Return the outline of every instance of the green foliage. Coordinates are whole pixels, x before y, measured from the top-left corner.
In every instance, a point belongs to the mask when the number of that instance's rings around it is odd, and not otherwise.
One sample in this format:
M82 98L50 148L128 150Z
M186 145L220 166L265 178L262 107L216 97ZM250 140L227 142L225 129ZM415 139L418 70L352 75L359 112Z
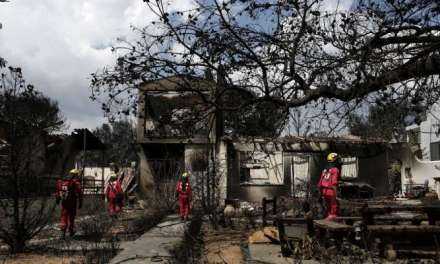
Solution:
M46 138L47 134L58 131L64 125L64 120L56 103L38 91L31 85L27 85L20 68L9 67L0 70L0 129L7 144L2 150L4 158L4 166L1 171L0 184L0 230L0 237L10 248L11 252L22 252L25 248L26 242L38 234L49 221L54 209L55 204L47 195L47 186L45 165L46 160Z
M259 136L266 137L275 137L280 135L287 119L288 112L284 109L277 106L270 102L262 102L262 103L241 108L237 111L225 113L225 129L231 131L235 135L255 137Z
M103 164L107 165L112 162L119 165L129 165L133 161L137 161L138 157L136 152L135 133L132 123L126 120L118 120L120 121L115 121L108 124L106 123L92 131L93 134L99 138L106 147L104 153L91 153L88 157L88 162L95 165L103 163Z
M22 74L21 68L8 67L8 69L3 71L0 80L0 120L5 124L2 126L12 133L7 133L8 137L14 137L18 135L26 137L34 130L49 133L59 131L64 126L64 118L59 110L58 103L45 96L31 85L27 84Z
M395 140L399 142L405 140L406 131L405 130L405 120L411 112L409 104L397 104L394 102L388 102L371 106L367 116L363 116L358 114L351 114L348 119L347 125L351 134L365 138L377 138L389 141L391 140Z

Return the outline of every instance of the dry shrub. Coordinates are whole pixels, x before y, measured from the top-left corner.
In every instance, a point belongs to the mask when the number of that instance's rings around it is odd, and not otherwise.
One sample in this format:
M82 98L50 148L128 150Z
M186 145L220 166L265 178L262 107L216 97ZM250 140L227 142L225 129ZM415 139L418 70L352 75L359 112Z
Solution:
M96 243L91 247L85 244L82 245L82 250L85 257L85 264L100 264L109 263L111 259L116 256L120 249L120 245L119 241L116 237L112 237L112 238L105 240Z
M164 181L157 185L151 193L146 196L144 200L141 201L142 205L141 206L145 211L141 216L129 222L127 229L127 233L134 234L141 234L147 230L153 227L157 224L168 214L176 212L177 206L175 192L176 183L173 181Z
M103 206L102 199L98 197L96 197L85 210L87 215L83 220L78 223L78 227L82 234L82 240L80 245L82 252L85 257L85 263L90 264L99 264L108 263L119 251L120 243L118 238L110 233L111 228L114 223Z
M150 205L150 209L156 211L160 212L171 213L176 212L177 207L176 188L176 181L165 181L158 184L148 199L151 201Z
M100 214L90 216L85 219L79 223L79 228L82 232L84 239L88 241L98 242L102 240L108 233L112 224L112 222L108 215L100 213Z
M82 207L82 214L86 216L78 224L79 230L80 230L85 240L97 242L101 241L108 232L113 223L107 212L106 208L101 197L97 196L89 199L87 206Z
M141 217L137 218L130 222L127 228L127 233L134 234L142 234L147 230L153 227L159 223L163 218L166 214L166 213L160 211L156 211L152 213L145 212Z
M201 233L202 222L202 218L200 214L196 214L191 221L185 233L184 240L176 244L171 251L174 259L172 263L183 264L196 264L200 263L201 258L203 249L203 242L200 237Z

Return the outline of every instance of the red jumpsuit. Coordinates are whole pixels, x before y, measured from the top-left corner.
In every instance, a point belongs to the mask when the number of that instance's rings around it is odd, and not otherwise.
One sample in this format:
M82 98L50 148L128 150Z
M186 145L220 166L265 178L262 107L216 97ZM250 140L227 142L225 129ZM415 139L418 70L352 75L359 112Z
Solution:
M322 173L317 187L321 190L321 194L326 204L326 216L329 218L333 218L338 216L339 212L339 206L336 198L337 194L335 189L338 185L339 180L340 176L340 170L335 167L331 167L333 168L325 169Z
M180 179L177 184L176 191L178 195L179 202L180 216L181 218L186 219L190 213L190 206L192 195L191 188L188 180L186 183L186 190L183 190L183 183Z
M77 179L68 179L66 180L58 180L56 187L56 196L57 200L61 201L61 221L60 226L61 230L65 232L67 228L71 234L74 232L74 223L76 215L77 207L79 201L79 206L81 206L82 200L82 193L80 183Z
M123 203L123 192L120 181L116 180L117 181L109 182L108 184L105 191L108 203L109 214L112 216L117 214L121 211Z

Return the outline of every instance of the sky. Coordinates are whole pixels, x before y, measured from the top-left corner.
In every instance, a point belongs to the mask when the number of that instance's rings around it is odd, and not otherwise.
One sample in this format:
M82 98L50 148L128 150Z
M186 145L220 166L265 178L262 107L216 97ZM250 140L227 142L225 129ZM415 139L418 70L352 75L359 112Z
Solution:
M58 102L71 130L75 128L86 127L92 129L105 122L99 104L89 101L89 75L105 65L112 65L115 60L115 56L110 49L118 37L130 38L134 37L129 25L143 26L153 19L142 0L40 0L36 1L28 0L10 0L10 2L0 3L0 21L4 27L0 30L0 55L8 61L9 65L22 67L26 80L34 85L45 94Z
M111 46L116 44L116 38L134 39L135 35L130 28L130 24L140 27L146 25L153 20L153 16L141 0L11 0L8 2L0 2L0 21L3 27L0 31L0 56L6 59L11 66L20 66L28 83L34 84L39 90L59 103L62 112L66 118L70 130L77 128L85 128L93 129L106 121L100 109L100 105L89 100L90 92L89 88L90 74L105 66L112 65L116 57L111 51ZM339 7L343 9L348 8L351 4L352 0L325 0L325 8L333 9L339 2ZM171 5L171 9L189 9L192 0L174 0Z

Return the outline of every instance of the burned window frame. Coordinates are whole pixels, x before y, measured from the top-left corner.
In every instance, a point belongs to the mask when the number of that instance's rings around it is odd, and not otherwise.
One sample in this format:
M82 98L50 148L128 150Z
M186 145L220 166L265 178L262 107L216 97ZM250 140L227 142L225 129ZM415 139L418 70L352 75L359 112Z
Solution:
M209 133L210 111L209 106L205 103L201 101L200 97L192 92L160 91L146 91L143 98L145 106L144 108L145 122L144 128L146 136L175 137L190 137L206 135ZM194 104L190 102L195 101Z
M240 150L242 151L238 151L238 161L239 175L240 185L270 185L277 186L284 185L285 176L283 171L284 165L283 151L266 151L262 150L246 151ZM259 170L263 169L268 168L270 169L271 164L269 164L269 167L258 167L248 168L243 165L244 161L243 156L244 155L248 156L247 162L250 158L253 161L259 161L253 156L258 155L262 155L263 152L269 160L272 155L275 162L273 166L273 179L267 169L266 170L266 177L252 177L251 169ZM276 182L272 181L275 179L278 181ZM255 164L259 164L259 162L255 162Z

